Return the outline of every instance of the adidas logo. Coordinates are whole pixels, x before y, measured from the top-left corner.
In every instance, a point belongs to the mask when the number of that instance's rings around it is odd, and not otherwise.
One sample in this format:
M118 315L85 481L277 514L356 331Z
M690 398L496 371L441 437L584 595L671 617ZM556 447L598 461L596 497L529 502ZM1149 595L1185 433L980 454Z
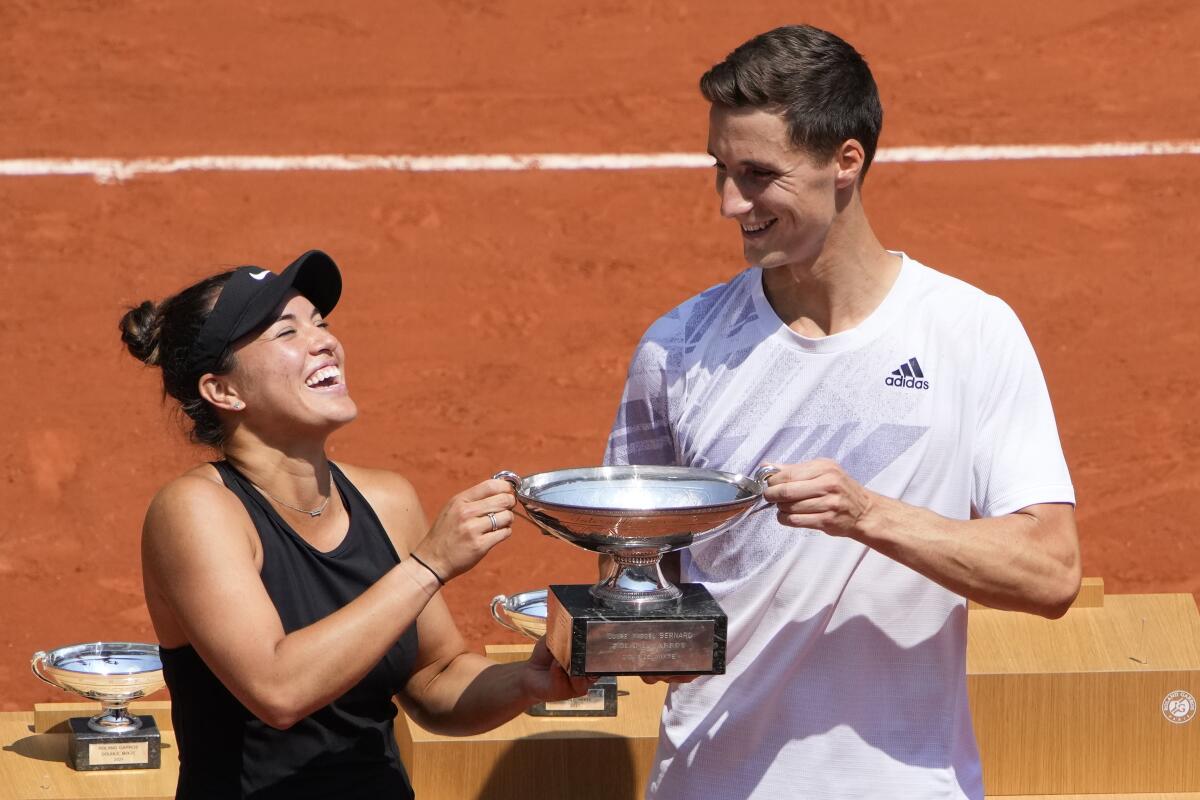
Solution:
M928 389L930 384L928 380L924 380L925 376L916 358L912 357L891 373L885 380L885 385L905 388Z

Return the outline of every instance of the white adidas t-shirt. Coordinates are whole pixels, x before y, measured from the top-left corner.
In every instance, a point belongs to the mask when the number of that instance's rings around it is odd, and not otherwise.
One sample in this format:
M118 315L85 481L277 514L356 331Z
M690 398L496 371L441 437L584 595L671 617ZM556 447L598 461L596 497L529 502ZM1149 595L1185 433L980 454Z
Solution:
M853 330L819 339L804 338L784 326L765 298L757 267L687 301L655 322L638 346L608 448L606 463L677 464L750 474L761 462L796 463L819 457L833 458L869 489L955 519L1006 514L1039 502L1075 502L1046 387L1030 342L1014 313L1001 300L904 257L898 280L877 310ZM682 553L683 580L705 583L730 618L726 673L670 688L647 796L661 800L748 798L983 798L981 771L969 714L965 675L966 613L965 600L854 540L783 526L767 511Z

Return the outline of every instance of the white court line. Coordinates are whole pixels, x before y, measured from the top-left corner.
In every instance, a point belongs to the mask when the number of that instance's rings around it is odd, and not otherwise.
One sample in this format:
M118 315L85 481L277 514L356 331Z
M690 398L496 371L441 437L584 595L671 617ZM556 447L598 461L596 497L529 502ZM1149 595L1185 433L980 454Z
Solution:
M562 154L418 156L400 155L318 155L278 156L218 155L139 159L67 158L0 159L0 177L90 176L100 183L123 182L139 175L202 171L239 172L347 171L452 172L557 170L621 170L710 168L713 159L703 153L661 153L653 154ZM881 163L975 162L980 161L1095 158L1179 155L1200 155L1200 140L1120 142L1073 145L973 145L879 148L874 161Z

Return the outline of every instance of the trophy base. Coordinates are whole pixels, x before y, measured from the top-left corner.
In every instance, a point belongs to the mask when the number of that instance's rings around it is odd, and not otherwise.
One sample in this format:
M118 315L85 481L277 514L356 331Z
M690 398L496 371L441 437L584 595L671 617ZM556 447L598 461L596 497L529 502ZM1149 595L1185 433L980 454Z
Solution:
M102 733L94 731L89 727L87 718L77 717L68 719L70 731L68 746L68 763L77 771L134 769L151 769L160 767L160 734L153 716L141 715L142 726L137 730L124 733Z
M586 695L561 701L546 701L530 707L526 712L529 716L548 717L611 717L617 715L617 699L618 693L616 676L606 676L598 679L590 688Z
M546 642L550 650L571 676L644 675L699 675L724 673L727 618L706 588L700 584L681 584L682 596L672 604L642 610L608 607L591 596L588 585L553 585L549 587Z

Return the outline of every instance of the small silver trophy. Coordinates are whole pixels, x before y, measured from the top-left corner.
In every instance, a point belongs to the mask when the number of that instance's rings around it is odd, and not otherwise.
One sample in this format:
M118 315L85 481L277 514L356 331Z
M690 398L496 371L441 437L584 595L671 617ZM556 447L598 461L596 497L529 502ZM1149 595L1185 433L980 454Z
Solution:
M502 626L512 631L523 635L535 642L546 634L546 590L533 590L510 596L499 594L491 600L490 608L493 618Z
M128 713L128 704L161 689L165 685L158 645L123 642L96 642L62 647L49 652L39 651L32 656L31 666L33 674L50 685L102 703L103 711L90 719L81 717L69 719L69 763L77 770L158 768L160 764L160 733L152 715L138 717Z
M702 584L673 585L661 574L660 557L722 533L746 516L761 499L767 477L777 469L763 465L751 476L698 468L632 465L558 470L523 477L505 470L495 476L509 481L529 519L546 532L581 548L611 556L611 570L595 585L550 585L546 600L546 642L551 651L570 675L722 674L725 667L726 615Z
M502 626L535 641L541 639L546 632L547 590L541 589L508 596L501 594L492 599L490 607L493 618ZM615 676L604 676L597 679L585 695L575 698L558 701L544 701L528 708L525 712L533 716L616 716L618 689Z

